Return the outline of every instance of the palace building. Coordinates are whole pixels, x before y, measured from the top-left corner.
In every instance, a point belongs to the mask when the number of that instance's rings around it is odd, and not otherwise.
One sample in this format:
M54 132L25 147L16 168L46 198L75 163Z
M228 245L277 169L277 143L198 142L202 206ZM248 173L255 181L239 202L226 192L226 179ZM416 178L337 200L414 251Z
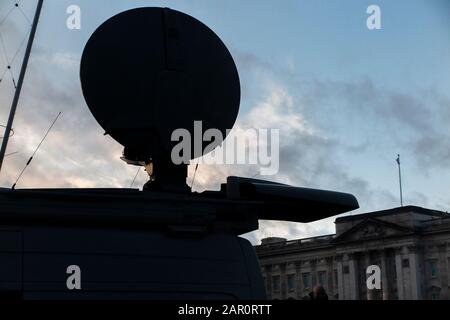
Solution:
M255 248L259 258L269 299L301 299L308 295L314 285L319 284L323 285L330 299L349 300L370 300L377 299L392 300L449 299L450 245L450 214L444 212L413 206L406 206L393 209L342 217L335 219L336 234L289 241L282 238L266 238ZM365 270L372 265L378 265L381 270L381 289L368 290L366 282L368 276Z

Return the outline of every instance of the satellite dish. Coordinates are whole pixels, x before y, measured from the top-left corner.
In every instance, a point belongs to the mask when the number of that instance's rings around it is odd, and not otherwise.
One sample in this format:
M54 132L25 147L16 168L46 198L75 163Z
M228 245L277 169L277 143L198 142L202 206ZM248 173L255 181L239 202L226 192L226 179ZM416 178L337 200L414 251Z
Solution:
M238 114L240 101L240 83L237 69L230 53L218 36L204 24L190 16L177 11L165 8L138 8L121 13L111 18L101 25L92 35L86 45L82 57L80 74L83 94L92 114L108 134L125 147L125 157L129 160L144 161L148 159L169 158L172 148L179 142L171 142L171 136L174 130L181 128L187 129L194 137L194 121L202 121L203 132L209 129L218 129L226 137L226 130L232 128ZM204 155L192 148L191 159Z

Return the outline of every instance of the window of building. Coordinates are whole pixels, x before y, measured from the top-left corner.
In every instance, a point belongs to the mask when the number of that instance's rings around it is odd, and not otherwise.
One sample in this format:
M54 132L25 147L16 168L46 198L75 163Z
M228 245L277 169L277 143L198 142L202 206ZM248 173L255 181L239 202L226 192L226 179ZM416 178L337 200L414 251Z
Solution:
M440 298L440 296L438 292L434 292L433 294L432 292L431 299L434 300L439 300Z
M319 271L318 274L318 280L319 284L323 285L321 286L326 286L327 284L327 272L325 271Z
M288 291L291 292L295 291L296 287L295 274L291 274L287 275L287 283Z
M310 288L311 286L311 278L310 273L303 273L302 275L302 279L303 289L306 290Z
M395 291L390 294L390 297L392 297L392 300L399 300L399 296L397 290Z
M279 292L280 290L280 276L278 275L276 275L272 277L272 290L275 292Z
M437 278L438 274L438 265L436 260L433 260L429 262L430 268L430 272L431 278Z
M343 272L344 274L348 274L349 272L349 266L344 266L343 268Z
M402 262L402 267L404 268L408 268L409 266L409 259L407 258L405 259L403 259Z

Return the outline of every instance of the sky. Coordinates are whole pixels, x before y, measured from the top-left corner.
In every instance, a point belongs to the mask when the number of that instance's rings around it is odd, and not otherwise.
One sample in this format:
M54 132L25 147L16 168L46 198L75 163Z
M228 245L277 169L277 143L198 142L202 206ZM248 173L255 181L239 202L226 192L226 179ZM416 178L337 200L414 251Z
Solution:
M104 133L89 111L82 95L79 79L79 65L84 46L95 29L108 18L128 9L145 6L169 7L191 15L208 25L224 42L233 56L240 75L242 94L240 110L236 126L243 128L275 128L280 130L280 170L278 174L262 178L298 186L354 193L361 207L350 215L399 206L397 154L401 154L404 203L445 211L450 209L450 29L450 2L446 0L346 0L283 0L210 1L204 0L164 1L142 0L45 0L43 9L14 125L15 133L9 144L8 153L18 152L7 157L0 178L0 186L11 186L57 114L61 111L62 115L18 185L18 188L95 187L130 187L137 170L120 161L122 147ZM4 18L16 1L0 0L0 32L3 42L0 54L0 76L15 55L11 70L14 79L18 78L24 47L20 45L26 37L37 0L21 0L5 21ZM279 236L293 239L334 233L334 217L308 224L273 221L260 221L260 230L244 236L256 244L266 236ZM201 165L195 183L195 191L215 190L231 175L251 177L256 173L254 166ZM0 125L5 125L14 91L11 75L7 72L0 83ZM77 4L81 10L81 30L68 30L66 8ZM366 25L369 5L378 5L381 10L381 30L369 30ZM142 186L146 180L146 174L141 170L134 186ZM189 173L192 180L193 169L191 165Z

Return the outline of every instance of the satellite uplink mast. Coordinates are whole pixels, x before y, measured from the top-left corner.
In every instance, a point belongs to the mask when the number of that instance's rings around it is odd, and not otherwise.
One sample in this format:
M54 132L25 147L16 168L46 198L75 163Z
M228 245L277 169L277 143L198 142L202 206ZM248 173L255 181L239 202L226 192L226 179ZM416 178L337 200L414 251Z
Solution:
M187 164L175 165L170 158L174 142L170 138L174 130L182 128L194 134L194 121L202 121L204 130L217 129L225 136L236 120L240 101L240 86L238 73L231 54L214 32L196 19L177 11L164 8L139 8L120 13L102 24L94 33L86 45L82 58L80 76L84 97L93 115L106 132L124 147L123 160L130 164L151 167L151 178L142 191L127 189L82 189L20 190L0 189L0 222L6 231L0 231L0 239L8 239L9 250L17 253L14 257L8 255L8 265L16 265L15 271L3 276L9 280L4 284L0 278L0 293L4 285L24 299L203 299L261 299L265 297L264 283L255 251L248 241L236 236L256 230L260 219L300 222L310 222L357 209L359 203L351 194L302 188L255 179L229 177L219 190L193 194L186 184ZM71 285L65 270L83 270L75 285ZM203 153L192 147L192 158L199 158ZM0 251L0 263L4 258Z
M214 32L197 20L183 13L168 9L154 8L142 8L128 11L115 16L100 26L91 37L84 50L81 66L81 79L83 92L87 103L92 113L108 134L125 147L123 160L133 164L143 165L153 162L155 182L160 190L186 190L187 165L173 165L170 156L175 143L171 141L172 133L179 128L187 129L194 137L194 121L202 121L203 130L218 129L226 137L226 130L232 128L239 110L240 96L240 85L238 73L232 57L223 43ZM192 147L192 159L202 156L201 150L196 150Z

